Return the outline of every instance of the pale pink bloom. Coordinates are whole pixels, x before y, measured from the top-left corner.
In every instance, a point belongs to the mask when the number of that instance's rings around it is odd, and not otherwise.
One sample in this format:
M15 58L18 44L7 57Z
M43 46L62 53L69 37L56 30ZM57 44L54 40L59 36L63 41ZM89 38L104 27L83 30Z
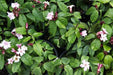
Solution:
M13 8L19 8L20 4L16 2L14 3L12 3L11 6Z
M28 49L25 45L24 45L20 48L25 51Z
M100 31L96 33L96 35L100 35L103 34L103 31Z
M76 6L74 5L69 5L71 6L66 6L69 8L70 12L71 14L72 12L72 8Z
M15 45L19 48L21 48L22 44L17 44Z
M2 50L2 54L4 55L5 54L5 50Z
M18 52L15 52L21 56L25 54L25 50L23 50L20 48L19 47Z
M11 20L15 19L14 13L12 12L7 12L8 14L8 16L10 19Z
M28 23L26 23L26 31L28 28Z
M17 52L13 47L11 51L12 52L16 53Z
M87 36L87 32L88 31L84 30L80 33L82 37L83 35L84 37Z
M107 36L106 34L101 34L100 40L104 42L109 39L106 38L108 37Z
M105 30L107 29L102 28L104 34L108 34L109 33Z
M16 29L15 28L10 32L14 35L15 35Z
M98 64L97 74L101 73L100 72L100 70L103 66L103 64Z
M89 69L89 62L85 60L83 60L81 65L80 66L82 69L83 67L85 72L86 71Z
M12 42L8 42L4 40L3 39L2 43L1 43L4 49L7 49L11 47L10 43Z
M55 17L54 16L53 11L49 13L48 14L46 18L46 19L51 20Z
M9 58L8 60L8 64L13 64L13 60L14 62L13 58Z
M0 47L3 47L3 45L4 44L0 43Z
M19 39L22 39L23 37L23 35L16 33L16 37Z
M43 4L45 4L50 5L48 1L44 1Z
M20 56L15 55L13 58L14 62L19 62L20 60Z

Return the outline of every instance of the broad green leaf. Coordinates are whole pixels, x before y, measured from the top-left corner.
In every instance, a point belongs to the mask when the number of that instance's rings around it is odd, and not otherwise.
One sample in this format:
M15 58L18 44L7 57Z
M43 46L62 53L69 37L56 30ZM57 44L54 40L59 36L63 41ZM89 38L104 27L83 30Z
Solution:
M49 21L49 32L52 36L56 36L55 35L57 31L57 26L55 22L53 21Z
M104 64L106 65L105 68L108 69L110 68L111 64L111 63L113 60L112 56L108 55L106 55L104 59Z
M10 31L5 31L4 34L6 36L11 36L12 35Z
M50 11L53 11L55 13L57 10L57 6L56 5L52 5Z
M80 14L80 12L74 12L74 14L73 14L75 18L80 19L82 18Z
M28 42L31 38L31 36L26 37L23 41L24 42Z
M113 0L111 0L110 3L110 4L113 8Z
M30 13L29 13L26 15L30 20L35 21L35 16Z
M94 34L90 34L86 36L85 39L85 40L89 40L95 38L97 36Z
M105 17L102 21L106 22L104 23L107 24L111 24L112 22L111 18L106 17L106 19Z
M27 8L22 8L20 12L19 10L19 13L24 14L25 13L29 13L31 11Z
M65 12L68 10L66 5L62 2L57 2L60 9L61 10Z
M51 60L56 58L56 56L51 54L49 56L48 54L48 59Z
M34 59L35 61L40 63L41 62L45 59L42 57L33 57L33 61Z
M68 42L70 43L74 43L76 39L76 35L75 34L71 34L68 38Z
M25 27L27 20L25 15L21 14L19 16L19 24L24 27Z
M5 64L4 57L3 55L2 55L0 55L0 69L1 71L4 67L4 62Z
M70 61L70 59L65 57L63 57L62 59L61 57L61 62L64 64L68 64Z
M59 12L58 15L58 17L65 17L72 16L72 14L67 12Z
M19 72L20 67L21 63L22 62L17 62L19 63L13 63L12 67L12 71L13 73L18 72Z
M36 67L32 70L32 74L37 75L42 75L41 68L40 67Z
M111 47L106 45L103 45L104 51L108 51L111 50Z
M89 72L88 75L95 75L95 73L91 72Z
M97 56L99 60L103 60L104 56L104 53L102 52L100 52Z
M86 45L83 49L82 55L88 55L89 49L89 45Z
M66 26L67 26L68 22L68 20L66 18L60 17L57 19L63 24Z
M69 65L65 65L67 66L64 66L64 70L66 71L66 75L73 75L73 70Z
M42 36L44 34L40 32L35 32L35 34L34 32L32 36L37 38L38 37Z
M88 61L89 57L90 56L84 56L84 54L81 58L81 61L84 60Z
M29 1L31 2L26 2L23 4L23 8L29 8L27 9L32 10L33 9L32 4L33 6L33 2ZM19 1L23 2L21 0ZM25 0L23 0L23 1L24 1Z
M70 28L66 33L66 37L67 37L71 36L74 32L75 31L74 28Z
M49 71L50 72L54 72L55 67L53 63L51 62L45 62L47 63L43 63L45 64L43 65L45 70Z
M24 64L29 66L33 64L33 62L32 57L28 54L27 53L25 54L21 57L21 59Z
M25 35L26 33L26 28L24 27L19 27L17 28L16 29L16 33Z
M106 17L106 16L112 19L113 21L113 15L112 11L113 13L113 8L109 8L107 12L105 13L104 17Z
M91 49L95 51L99 49L101 45L101 44L100 40L96 39L92 41L94 42L91 43Z
M33 48L37 55L38 54L40 57L42 55L43 49L42 51L42 47L39 43L35 43L33 46Z
M73 68L79 67L80 63L81 62L77 59L74 59L74 58L70 60L70 66Z
M0 0L0 11L2 11L6 13L8 9L8 4L7 6L6 0Z
M93 23L94 22L98 19L99 14L97 10L95 11L91 14L90 19Z
M91 15L95 10L96 12L96 8L95 7L91 7L87 10L86 15Z
M107 3L111 1L109 0L96 0L101 2L103 3Z
M74 74L75 75L82 75L82 70L81 69L77 69Z
M66 28L65 25L58 20L57 19L56 23L59 28Z

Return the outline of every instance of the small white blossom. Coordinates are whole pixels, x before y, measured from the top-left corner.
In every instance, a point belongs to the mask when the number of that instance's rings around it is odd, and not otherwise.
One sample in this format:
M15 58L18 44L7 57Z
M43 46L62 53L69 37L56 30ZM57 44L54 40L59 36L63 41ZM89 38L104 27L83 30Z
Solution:
M67 6L67 8L71 8L76 6L74 5L69 5L71 6Z
M106 34L107 34L109 33L105 30L107 29L102 28L103 32Z
M85 60L83 60L81 65L80 66L82 69L83 67L85 72L86 71L89 69L89 62L88 62Z
M19 39L22 39L23 37L23 35L16 33L16 37Z
M8 16L10 19L11 20L15 19L14 13L12 12L7 12L8 14Z
M106 38L108 37L107 36L106 34L101 34L100 40L104 42L109 39Z
M19 62L20 60L20 56L16 56L16 54L13 58L14 62Z
M5 49L7 49L11 47L10 43L12 42L8 42L4 40L3 40L1 44L1 46Z
M14 62L13 58L9 58L8 60L8 64L13 64L13 60Z
M87 35L87 31L85 30L80 33L82 37L83 35L85 37Z
M44 1L43 4L45 4L50 5L48 1Z
M46 18L46 19L51 20L52 20L54 16L53 12L50 12L50 14L49 12Z
M23 50L20 48L19 47L18 52L15 53L20 54L20 56L24 55L25 54L25 50Z
M27 47L24 45L20 48L25 51L27 50Z
M13 8L19 8L20 4L16 2L14 3L12 3L11 6Z

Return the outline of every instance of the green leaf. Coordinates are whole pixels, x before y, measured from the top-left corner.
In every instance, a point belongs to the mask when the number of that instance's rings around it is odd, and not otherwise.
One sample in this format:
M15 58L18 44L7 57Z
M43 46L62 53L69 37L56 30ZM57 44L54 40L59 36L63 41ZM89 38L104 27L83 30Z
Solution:
M22 62L17 62L19 63L13 63L12 67L12 71L13 73L18 72L19 72L20 67L21 63Z
M8 8L8 6L6 2L6 0L0 0L0 11L7 12Z
M71 59L70 64L71 67L74 68L79 67L80 63L81 62L77 59L73 59L75 58Z
M42 21L42 23L44 19L43 16L42 12L38 9L36 8L32 10L32 13L35 17L36 21Z
M106 17L106 16L112 19L113 21L113 15L112 11L113 13L113 8L109 8L107 12L105 13L104 17Z
M74 74L75 75L82 75L82 70L81 69L77 69Z
M29 66L33 64L33 62L32 57L28 54L27 53L25 54L21 57L21 59L24 64Z
M84 56L84 54L81 58L81 61L84 60L88 61L89 57L90 56Z
M26 28L24 27L20 27L16 28L16 33L26 35Z
M25 16L26 15L20 14L19 17L19 24L24 27L25 27L27 20Z
M104 51L108 51L111 50L111 47L106 45L103 45Z
M91 14L90 19L93 23L94 22L98 19L99 14L97 10L95 11Z
M91 43L91 49L95 51L99 49L101 45L101 44L100 40L96 39L92 41L94 42Z
M58 15L58 17L65 17L72 16L72 14L67 12L59 12Z
M3 55L2 55L0 55L0 69L1 71L4 67L4 62L5 64L4 57Z
M83 48L83 52L82 55L88 55L89 49L89 45L87 45Z
M11 36L12 35L10 31L5 31L4 34L6 36Z
M110 3L110 4L113 8L113 0L111 0Z
M44 64L44 69L50 72L54 72L54 68L55 68L54 64L51 62L47 62L45 63Z
M35 61L40 63L41 62L44 60L44 57L33 57L33 61L34 59Z
M73 70L69 65L65 65L67 66L64 66L64 70L66 71L66 75L73 75Z
M23 41L24 42L28 42L31 38L31 36L26 37Z
M104 56L104 53L102 52L100 52L97 56L99 60L103 60Z
M95 34L90 34L86 36L85 39L85 40L89 40L95 38L96 37Z
M73 14L75 18L80 19L81 19L81 17L80 12L74 12L74 14Z
M40 32L35 32L35 34L34 32L32 36L37 38L38 37L42 36L44 34Z
M105 69L109 69L111 65L112 60L113 62L112 56L108 55L106 55L104 59L104 64L106 65L105 68Z
M89 72L88 75L95 75L95 73L91 72Z
M35 21L35 16L30 13L29 13L26 15L30 20Z
M107 24L111 24L112 22L111 18L106 17L106 19L105 17L102 21L106 22L104 23Z
M65 25L58 20L57 19L56 23L59 28L66 28Z
M48 56L49 60L55 59L56 57L57 56L51 54L49 55Z
M63 57L62 59L61 57L61 62L64 64L68 64L70 61L71 60L65 57Z
M53 21L49 21L49 32L52 36L56 36L55 35L57 31L57 26L55 22Z
M42 75L42 73L40 67L36 67L32 70L32 74L37 75Z
M60 9L61 10L65 12L68 10L66 5L62 2L57 2Z
M69 43L74 43L76 39L76 35L75 34L71 34L68 38Z
M100 1L102 3L109 3L111 1L109 0L97 0Z
M42 47L39 43L35 43L33 46L33 48L37 55L38 54L40 57L42 55L43 49L42 51Z
M95 10L96 12L96 8L95 7L91 7L87 10L86 15L91 15Z

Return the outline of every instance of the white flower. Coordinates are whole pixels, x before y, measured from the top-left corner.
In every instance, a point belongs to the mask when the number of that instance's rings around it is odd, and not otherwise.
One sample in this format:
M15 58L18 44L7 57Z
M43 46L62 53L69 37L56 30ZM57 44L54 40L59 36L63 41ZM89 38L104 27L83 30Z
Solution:
M67 6L67 8L71 8L76 6L74 5L69 5L71 6Z
M8 60L8 64L13 64L13 60L14 62L13 58L9 58Z
M86 71L89 69L89 62L88 62L85 60L83 60L81 65L80 66L82 69L83 67L85 72Z
M19 39L22 39L23 37L23 35L16 33L16 37Z
M44 1L43 4L45 4L49 5L49 2L48 1Z
M16 32L16 31L15 27L11 32Z
M16 56L16 54L13 58L14 62L19 62L20 60L20 56Z
M14 3L12 3L11 6L13 8L19 8L20 4L16 2Z
M7 12L8 14L8 16L10 19L11 20L15 19L14 13L12 12Z
M24 45L20 48L25 51L26 49L27 51L27 47Z
M4 40L3 40L1 44L1 46L5 49L7 49L11 47L10 43L12 42L8 42Z
M20 56L24 55L25 54L25 50L23 50L20 48L19 47L18 52L15 53L20 54Z
M4 44L0 43L0 47L3 47L3 45Z
M104 42L109 39L106 38L108 37L107 36L106 34L101 34L100 40Z
M102 28L103 32L106 34L107 34L109 33L105 30L107 29Z
M53 12L50 12L50 14L49 12L46 18L46 19L51 20L52 20L54 16Z
M83 35L85 37L87 35L87 31L85 30L80 33L82 37Z

